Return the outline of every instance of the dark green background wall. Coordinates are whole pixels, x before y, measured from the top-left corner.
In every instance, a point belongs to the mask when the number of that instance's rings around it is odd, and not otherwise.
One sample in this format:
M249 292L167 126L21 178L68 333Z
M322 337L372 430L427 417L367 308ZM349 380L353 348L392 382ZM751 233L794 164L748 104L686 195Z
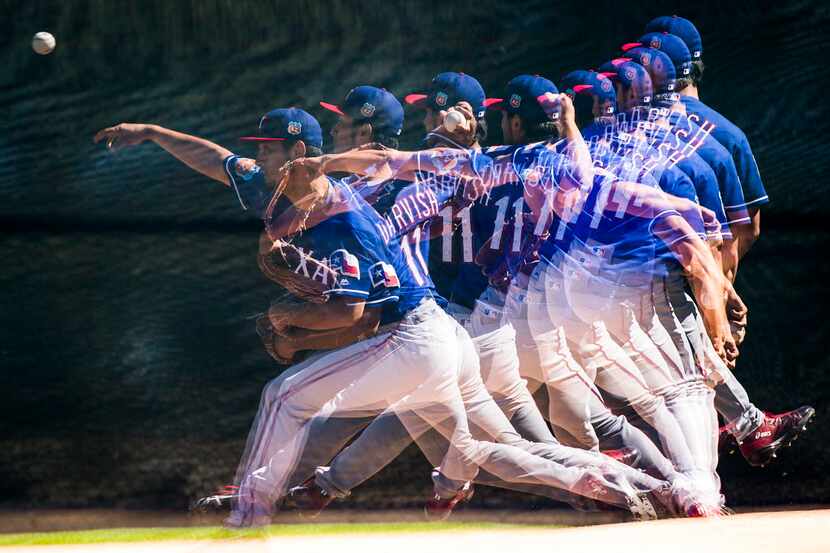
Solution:
M246 221L228 191L184 168L150 145L112 156L90 142L95 130L122 121L149 121L202 135L236 149L235 137L250 132L266 109L292 104L311 110L327 128L334 120L316 106L320 99L337 101L355 84L373 83L400 95L422 88L440 70L462 70L478 77L492 96L516 73L536 72L557 80L570 69L598 66L655 15L678 13L695 20L703 35L707 69L701 95L747 131L773 202L763 213L764 235L742 266L737 286L750 307L750 328L737 370L759 407L776 411L809 402L818 408L818 424L770 469L750 469L737 457L720 463L725 490L731 504L809 503L827 500L830 452L821 429L827 417L830 364L827 359L828 249L826 183L830 160L827 88L830 7L820 2L733 3L503 2L230 2L213 0L169 2L0 2L0 294L0 506L83 506L178 507L231 477L263 384L278 370L260 348L250 316L265 309L273 290L254 262L257 226ZM429 488L428 466L413 449L359 491L347 506L416 505ZM541 500L493 491L478 494L479 505L545 505ZM32 54L29 38L40 29L55 33L59 48L47 58ZM418 115L411 112L403 145L414 145L420 137Z

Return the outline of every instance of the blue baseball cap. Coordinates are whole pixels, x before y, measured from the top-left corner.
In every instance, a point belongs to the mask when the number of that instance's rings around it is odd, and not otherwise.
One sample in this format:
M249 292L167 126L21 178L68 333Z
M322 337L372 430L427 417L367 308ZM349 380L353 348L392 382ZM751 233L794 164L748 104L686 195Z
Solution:
M422 93L415 93L407 95L404 100L408 104L423 107L428 107L438 111L445 110L462 101L466 101L471 105L476 119L484 118L485 110L485 91L477 79L464 73L452 72L443 72L434 77L426 94Z
M353 88L346 96L341 106L321 101L320 106L341 116L349 116L357 122L369 122L377 132L389 134L393 136L401 135L404 119L404 112L402 106L395 96L384 89L372 86L364 85Z
M677 36L681 38L691 53L692 61L697 61L701 59L703 50L701 35L693 23L689 20L676 15L670 16L661 16L654 19L646 25L645 32L649 33L658 32L666 32Z
M687 78L691 75L692 67L692 61L691 54L688 48L681 38L675 35L664 32L651 32L640 37L639 42L644 46L659 50L667 54L674 65L677 78Z
M584 70L577 70L569 73L561 80L561 85L564 92L573 98L578 94L584 94L596 97L605 107L605 115L613 115L616 108L616 94L613 83L608 77L594 71Z
M653 90L652 81L648 72L642 65L633 61L632 58L625 57L623 58L616 58L605 63L599 68L600 74L620 84L627 89L633 88L638 95L638 103L642 106L650 106L653 95Z
M655 99L676 101L676 78L675 67L670 58L666 53L652 48L642 47L636 47L630 49L625 52L625 56L630 58L636 63L644 67L651 77Z
M317 120L304 110L297 108L283 108L270 111L261 117L258 127L258 135L241 137L242 141L264 142L273 141L302 140L306 145L322 148L323 141L321 128Z
M484 100L485 107L504 111L510 114L518 114L524 118L537 122L545 121L550 119L540 104L538 98L548 93L558 94L558 90L552 81L538 75L523 74L513 78L507 84L505 98L489 98Z

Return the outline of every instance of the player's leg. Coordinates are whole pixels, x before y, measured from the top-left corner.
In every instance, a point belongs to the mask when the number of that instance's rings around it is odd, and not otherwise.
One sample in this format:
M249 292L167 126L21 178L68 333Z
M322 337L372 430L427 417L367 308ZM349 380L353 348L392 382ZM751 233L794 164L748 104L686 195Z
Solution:
M693 456L680 426L667 407L663 394L673 394L677 392L671 371L662 354L639 326L638 319L651 303L651 276L645 273L613 275L618 278L642 279L649 287L622 284L598 277L581 265L571 261L565 268L567 295L575 312L591 329L580 342L580 351L587 368L597 371L597 386L623 404L631 406L643 420L657 431L664 451L679 471L689 473L695 469Z
M528 290L528 320L532 335L537 342L539 366L528 363L521 367L534 372L526 376L530 379L545 379L550 408L550 420L560 440L564 443L590 449L612 449L631 448L637 453L632 466L644 469L661 478L671 480L676 474L671 464L659 451L653 442L640 431L629 424L624 417L613 415L605 405L599 392L588 375L571 354L565 330L566 326L576 336L588 328L572 316L568 300L564 295L563 274L553 265L540 263L532 274Z

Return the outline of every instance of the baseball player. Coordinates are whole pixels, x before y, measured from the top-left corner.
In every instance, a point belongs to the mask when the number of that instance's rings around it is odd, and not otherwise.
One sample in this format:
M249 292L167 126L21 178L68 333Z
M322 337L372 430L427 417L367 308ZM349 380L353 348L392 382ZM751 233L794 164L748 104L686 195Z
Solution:
M420 268L407 262L399 242L382 237L383 219L346 185L295 165L273 171L265 155L263 166L246 162L211 143L190 137L179 137L188 154L171 147L173 155L184 157L205 173L218 176L217 165L226 173L221 179L233 185L243 206L263 215L272 245L267 255L278 260L285 242L307 255L316 248L325 254L330 272L310 275L310 279L329 283L323 294L328 300L305 304L301 310L276 303L268 312L275 331L305 333L311 337L304 349L324 349L314 342L314 331L328 331L347 327L361 319L365 310L372 310L382 325L393 324L390 330L333 351L308 358L287 378L266 387L253 433L257 434L246 463L251 469L241 481L236 506L226 522L232 526L266 523L275 499L284 493L285 481L301 449L311 420L351 412L381 411L393 404L448 429L449 446L442 473L463 478L482 463L493 473L506 480L549 482L578 493L597 495L596 484L605 478L595 470L564 467L515 448L471 440L456 383L462 360L478 361L473 352L459 351L456 325L434 304L428 274L415 275ZM267 142L286 141L285 133L298 136L309 119L278 112L269 112L260 123L260 141ZM123 127L100 136L125 144L137 142L138 128ZM610 489L620 490L612 502L636 501L636 496L625 483L600 490L607 495ZM427 200L424 210L438 208ZM166 133L151 134L152 140ZM266 203L270 189L276 190Z
M752 223L742 228L742 233L738 240L738 259L743 257L760 235L760 208L770 201L763 186L755 159L745 134L727 118L699 100L699 87L704 71L702 39L692 21L676 16L663 16L653 19L646 27L645 32L666 32L677 36L684 42L691 54L691 69L689 75L677 82L677 91L687 113L713 126L711 135L728 150L738 171L748 213ZM733 376L725 375L723 383L716 387L716 407L727 423L720 431L721 443L728 445L730 435L738 441L743 456L754 466L765 465L774 457L778 449L791 443L806 426L816 412L810 405L779 414L762 412L752 405L746 392ZM745 332L746 314L730 314L736 341L740 344Z

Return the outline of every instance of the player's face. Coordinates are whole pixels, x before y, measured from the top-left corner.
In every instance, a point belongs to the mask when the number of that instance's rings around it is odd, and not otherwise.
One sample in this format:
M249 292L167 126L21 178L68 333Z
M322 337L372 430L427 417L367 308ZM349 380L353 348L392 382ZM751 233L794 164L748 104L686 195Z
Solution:
M595 121L600 122L607 123L613 120L613 116L609 114L609 108L614 108L615 106L609 100L602 100L595 95L593 98L593 114Z
M368 125L356 123L353 118L344 115L340 117L337 123L332 129L330 133L332 137L334 152L338 153L346 151L362 145L371 142L372 138L370 128Z
M290 160L289 151L281 141L275 141L271 142L259 142L256 159L256 163L264 172L267 180L272 182L275 180L280 168Z
M501 127L503 138L504 144L513 144L512 135L512 130L510 122L510 118L506 112L502 112L501 117Z
M617 88L618 108L621 112L625 113L635 108L639 105L639 99L642 92L642 87L637 85L636 83L629 87L624 87L618 83Z
M507 145L520 144L525 138L525 136L521 121L519 117L515 115L510 115L506 112L502 112L501 125L503 136L503 143Z
M429 107L425 108L425 116L424 114L423 124L426 132L430 132L442 124L440 113Z

